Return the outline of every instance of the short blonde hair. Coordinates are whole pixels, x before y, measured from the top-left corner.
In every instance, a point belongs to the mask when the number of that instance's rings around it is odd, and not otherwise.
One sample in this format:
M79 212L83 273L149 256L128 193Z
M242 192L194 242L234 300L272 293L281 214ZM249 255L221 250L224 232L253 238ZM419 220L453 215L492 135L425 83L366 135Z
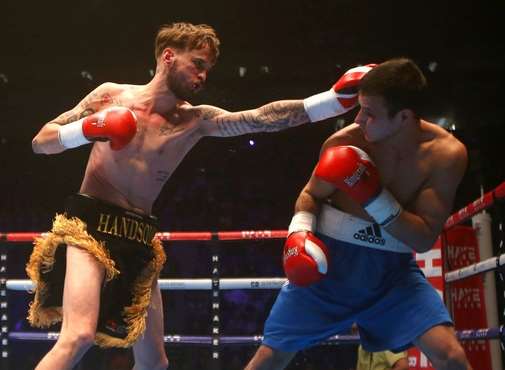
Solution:
M213 56L213 62L215 62L219 55L219 48L220 42L215 31L210 25L203 24L194 25L190 23L180 22L161 26L157 34L155 41L155 57L157 60L165 48L171 47L182 50L189 50L200 49L206 46L208 46Z

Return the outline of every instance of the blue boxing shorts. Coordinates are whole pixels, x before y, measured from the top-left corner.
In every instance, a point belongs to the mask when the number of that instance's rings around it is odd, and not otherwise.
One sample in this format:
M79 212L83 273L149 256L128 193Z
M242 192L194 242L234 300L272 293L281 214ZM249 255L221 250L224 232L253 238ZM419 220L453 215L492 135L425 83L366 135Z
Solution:
M390 350L397 352L412 346L413 341L435 325L452 325L452 321L440 296L427 280L416 263L411 249L371 222L344 213L325 204L319 216L316 235L329 247L330 259L327 275L320 281L308 287L298 287L287 282L282 288L265 324L263 344L280 351L293 352L315 345L336 334L348 333L353 322L357 323L363 348L371 352Z

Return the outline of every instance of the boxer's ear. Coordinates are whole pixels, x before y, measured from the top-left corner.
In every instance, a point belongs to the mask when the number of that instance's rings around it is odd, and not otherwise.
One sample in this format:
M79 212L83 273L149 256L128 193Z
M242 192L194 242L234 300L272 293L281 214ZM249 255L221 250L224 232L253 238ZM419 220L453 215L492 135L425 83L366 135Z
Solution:
M416 115L411 109L405 108L407 109L403 109L397 112L394 118L395 118L400 121L399 122L403 124L408 121L414 119L416 119Z
M163 50L162 55L162 61L168 64L172 64L174 59L175 54L172 48L167 48Z

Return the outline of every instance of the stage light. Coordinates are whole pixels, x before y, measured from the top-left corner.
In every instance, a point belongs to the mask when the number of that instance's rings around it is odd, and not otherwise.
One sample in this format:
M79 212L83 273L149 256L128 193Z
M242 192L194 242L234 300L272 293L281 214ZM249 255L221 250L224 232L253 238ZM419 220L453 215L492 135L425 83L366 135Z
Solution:
M89 72L85 70L84 70L80 72L81 77L90 81L93 81L94 78L93 77L90 72Z
M428 64L428 68L431 72L435 72L438 66L438 63L434 61L433 61Z

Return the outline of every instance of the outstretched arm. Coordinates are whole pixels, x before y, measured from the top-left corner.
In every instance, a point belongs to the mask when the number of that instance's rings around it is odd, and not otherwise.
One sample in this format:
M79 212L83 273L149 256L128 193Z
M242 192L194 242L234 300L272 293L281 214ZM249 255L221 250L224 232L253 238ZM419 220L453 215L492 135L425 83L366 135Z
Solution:
M283 100L267 104L261 107L256 109L237 112L230 112L213 106L203 105L195 107L199 112L201 119L201 123L205 136L219 136L223 137L244 135L249 133L278 131L309 122L309 118L304 108L303 100Z
M250 133L279 131L305 123L320 121L343 114L354 108L358 104L357 97L357 85L362 78L374 65L352 68L344 74L330 90L309 97L303 100L283 100L270 103L259 108L240 112L230 112L216 107L205 105L194 107L200 115L201 125L204 136L237 136Z

